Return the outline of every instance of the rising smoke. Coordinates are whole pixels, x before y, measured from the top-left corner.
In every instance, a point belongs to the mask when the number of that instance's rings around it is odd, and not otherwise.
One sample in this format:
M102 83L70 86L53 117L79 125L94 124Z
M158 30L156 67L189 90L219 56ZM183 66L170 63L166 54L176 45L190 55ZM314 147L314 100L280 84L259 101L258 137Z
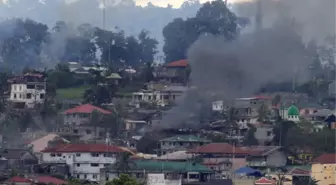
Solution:
M198 126L200 122L197 118L203 112L198 102L206 102L208 105L214 98L231 102L237 98L251 96L263 86L271 82L285 82L294 80L298 83L307 82L309 73L308 69L311 53L308 53L303 39L319 39L324 38L330 33L334 33L335 25L335 16L333 20L325 14L320 15L323 17L324 23L315 23L318 18L310 19L308 14L312 12L321 12L330 9L329 15L335 13L335 10L330 11L331 1L324 2L311 0L304 3L300 0L283 0L284 4L278 14L272 12L271 6L263 6L264 14L266 20L266 25L263 29L256 31L249 31L244 33L235 41L228 43L225 38L219 36L209 35L203 35L189 48L188 55L188 61L191 66L191 72L190 79L193 87L178 101L178 105L166 113L160 123L154 125L154 129L171 128L179 128L185 126L189 123L188 127ZM240 5L247 10L255 9L256 4L252 2ZM239 9L239 14L247 13L243 15L252 18L251 12L244 12L243 9ZM297 13L298 9L299 10L307 13ZM274 17L267 17L271 13ZM290 5L288 9L285 5ZM191 119L192 116L197 119Z

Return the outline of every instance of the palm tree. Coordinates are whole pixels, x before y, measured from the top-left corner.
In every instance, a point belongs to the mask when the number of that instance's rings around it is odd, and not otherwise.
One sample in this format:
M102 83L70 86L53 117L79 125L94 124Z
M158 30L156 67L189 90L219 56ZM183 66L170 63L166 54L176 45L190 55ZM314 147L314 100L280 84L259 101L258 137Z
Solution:
M118 159L116 163L115 164L116 170L117 168L118 173L128 173L135 165L135 164L132 160L131 162L130 156L131 158L131 153L125 152L121 154Z
M318 183L319 181L313 178L309 177L310 178L306 178L302 177L304 178L300 178L299 177L298 182L297 182L293 185L318 185Z

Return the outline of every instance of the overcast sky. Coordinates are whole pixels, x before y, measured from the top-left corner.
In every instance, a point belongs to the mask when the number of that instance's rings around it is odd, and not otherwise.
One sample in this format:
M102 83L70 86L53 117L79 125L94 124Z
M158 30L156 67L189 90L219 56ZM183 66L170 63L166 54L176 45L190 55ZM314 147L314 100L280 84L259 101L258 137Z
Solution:
M159 6L164 6L164 7L168 5L166 4L170 4L177 8L177 7L181 6L181 5L183 2L183 0L136 0L136 3L139 5L143 6L147 5L148 2L152 2L152 4ZM246 1L248 0L228 0L228 2L233 2ZM208 1L210 0L201 0L199 1L203 3Z

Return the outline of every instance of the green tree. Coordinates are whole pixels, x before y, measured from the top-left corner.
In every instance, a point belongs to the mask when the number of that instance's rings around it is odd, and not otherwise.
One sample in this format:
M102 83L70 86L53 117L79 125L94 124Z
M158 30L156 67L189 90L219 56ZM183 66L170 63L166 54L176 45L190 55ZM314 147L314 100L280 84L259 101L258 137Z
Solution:
M221 0L217 0L205 3L198 11L195 17L184 20L180 18L174 20L164 27L163 32L164 39L165 43L163 49L167 62L178 60L186 58L187 50L192 43L202 34L207 33L224 36L227 40L231 40L235 38L237 34L237 19L234 13L231 12L227 7L225 2Z
M129 158L131 157L131 153L125 152L121 154L118 159L116 163L115 162L115 167L119 174L120 173L125 173L129 172L133 167L134 169L135 163Z
M256 128L254 126L250 126L250 127L245 138L244 139L244 145L248 146L252 146L260 144L259 143L257 139L255 137Z
M313 179L315 178L307 177L299 177L297 181L294 185L318 185L318 182L320 181Z
M134 178L130 177L130 176L125 174L121 174L119 178L116 178L111 181L108 182L104 185L142 185L142 183L136 182L138 181Z

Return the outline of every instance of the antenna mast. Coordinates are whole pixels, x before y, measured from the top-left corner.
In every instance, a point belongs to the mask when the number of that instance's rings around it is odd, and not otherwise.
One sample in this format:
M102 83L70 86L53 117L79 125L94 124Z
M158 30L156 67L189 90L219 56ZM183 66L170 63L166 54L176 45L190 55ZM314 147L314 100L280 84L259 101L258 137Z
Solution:
M106 5L105 0L102 0L103 5L102 16L102 29L106 30L105 29L106 15Z
M262 19L263 15L262 14L262 0L257 0L257 6L255 20L256 27L256 31L259 31L262 27Z

